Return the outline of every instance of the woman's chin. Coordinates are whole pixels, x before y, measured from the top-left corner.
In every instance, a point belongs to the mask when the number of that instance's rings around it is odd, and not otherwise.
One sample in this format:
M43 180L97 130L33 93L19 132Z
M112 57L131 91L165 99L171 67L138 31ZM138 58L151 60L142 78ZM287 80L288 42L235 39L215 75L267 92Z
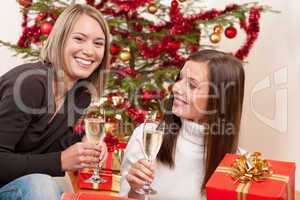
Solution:
M186 108L185 110L184 106L173 106L172 110L173 114L177 116L178 117L182 118L186 118L186 115L189 113L186 113Z

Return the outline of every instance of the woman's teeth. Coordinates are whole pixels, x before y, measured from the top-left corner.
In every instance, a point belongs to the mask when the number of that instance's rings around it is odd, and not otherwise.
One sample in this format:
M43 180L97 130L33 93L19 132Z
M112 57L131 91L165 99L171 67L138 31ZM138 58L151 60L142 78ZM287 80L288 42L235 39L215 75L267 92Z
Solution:
M90 61L78 58L75 58L75 59L79 64L88 65L92 64L92 61Z

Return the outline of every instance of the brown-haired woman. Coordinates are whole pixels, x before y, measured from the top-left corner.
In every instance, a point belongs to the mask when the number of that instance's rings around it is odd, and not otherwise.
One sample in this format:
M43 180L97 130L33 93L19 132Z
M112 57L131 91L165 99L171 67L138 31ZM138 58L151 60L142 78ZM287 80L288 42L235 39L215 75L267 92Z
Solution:
M0 199L20 199L24 200L47 199L60 199L61 190L50 176L60 176L69 170L76 170L86 167L94 167L106 156L106 145L99 146L81 141L83 137L73 134L73 126L83 113L85 108L91 103L91 99L96 99L100 97L104 86L106 74L109 67L109 60L110 36L108 27L101 13L96 9L87 5L72 5L65 9L56 22L40 55L40 62L21 65L11 70L2 76L0 80L0 185Z
M173 200L182 199L191 200L200 199L204 192L204 187L216 167L226 153L234 153L238 150L237 146L240 126L244 91L244 71L241 61L232 56L216 50L202 50L190 56L181 71L179 76L172 89L172 93L167 110L163 119L165 126L165 133L163 137L163 142L154 164L145 161L141 146L143 125L136 128L128 144L121 170L122 174L120 195L132 197L139 199L143 199L146 197L141 192L146 182L152 183L152 187L157 190L157 194L151 197L151 199L160 200Z

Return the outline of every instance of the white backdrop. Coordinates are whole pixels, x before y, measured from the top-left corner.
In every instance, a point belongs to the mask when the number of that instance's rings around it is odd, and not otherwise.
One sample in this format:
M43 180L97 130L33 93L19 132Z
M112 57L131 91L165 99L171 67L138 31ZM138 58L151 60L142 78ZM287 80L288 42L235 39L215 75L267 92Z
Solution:
M260 36L251 53L247 59L248 62L245 67L246 73L246 86L242 130L242 135L240 141L240 146L249 151L261 151L265 157L282 160L295 161L300 167L300 157L298 153L300 149L300 138L298 128L300 121L298 116L300 109L298 105L300 98L300 15L298 11L299 3L295 0L284 1L276 0L260 0L260 4L267 4L271 6L276 10L280 10L282 14L276 14L268 13L262 15ZM7 0L1 4L0 11L0 26L1 24L0 39L7 41L16 42L21 33L20 25L21 23L21 15L19 11L19 7L15 0ZM12 56L12 52L1 46L0 51L0 75L6 72L14 66L24 62L20 59ZM226 51L237 49L241 44L244 38L244 34L239 32L238 38L233 42L224 38L220 44L221 48ZM224 8L225 5L231 3L244 3L249 1L217 0L207 0L208 7ZM300 191L300 170L296 170L296 189ZM168 4L171 0L164 0Z

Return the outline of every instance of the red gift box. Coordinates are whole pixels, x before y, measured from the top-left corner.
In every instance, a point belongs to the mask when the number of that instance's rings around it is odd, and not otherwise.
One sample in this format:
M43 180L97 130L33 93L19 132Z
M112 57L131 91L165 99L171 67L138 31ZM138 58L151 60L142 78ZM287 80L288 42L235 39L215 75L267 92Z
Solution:
M61 200L132 200L134 199L125 198L115 197L104 195L93 194L81 193L71 194L73 193L63 193L62 197L61 195Z
M93 170L91 169L83 169L85 170L80 170L79 175L79 180L78 178L79 183L78 183L80 188L90 189L99 190L109 191L118 192L120 191L120 181L121 177L119 172L108 171L104 170L100 170L100 174L99 172L100 177L107 181L104 183L99 184L91 183L86 182L85 180L91 177L93 173Z
M106 170L117 171L119 171L120 173L122 159L124 155L124 151L126 147L127 143L128 142L122 141L121 141L115 136L111 134L109 134L105 139L105 141L107 145L108 150L108 154L105 162L102 168Z
M206 185L206 192L207 200L263 200L295 200L295 163L289 162L285 162L272 160L268 160L269 164L270 164L273 171L272 175L264 180L260 181L251 181L244 183L234 179L230 174L232 170L232 165L236 159L240 157L239 155L231 154L226 154L224 158L221 162L218 167L213 174Z

